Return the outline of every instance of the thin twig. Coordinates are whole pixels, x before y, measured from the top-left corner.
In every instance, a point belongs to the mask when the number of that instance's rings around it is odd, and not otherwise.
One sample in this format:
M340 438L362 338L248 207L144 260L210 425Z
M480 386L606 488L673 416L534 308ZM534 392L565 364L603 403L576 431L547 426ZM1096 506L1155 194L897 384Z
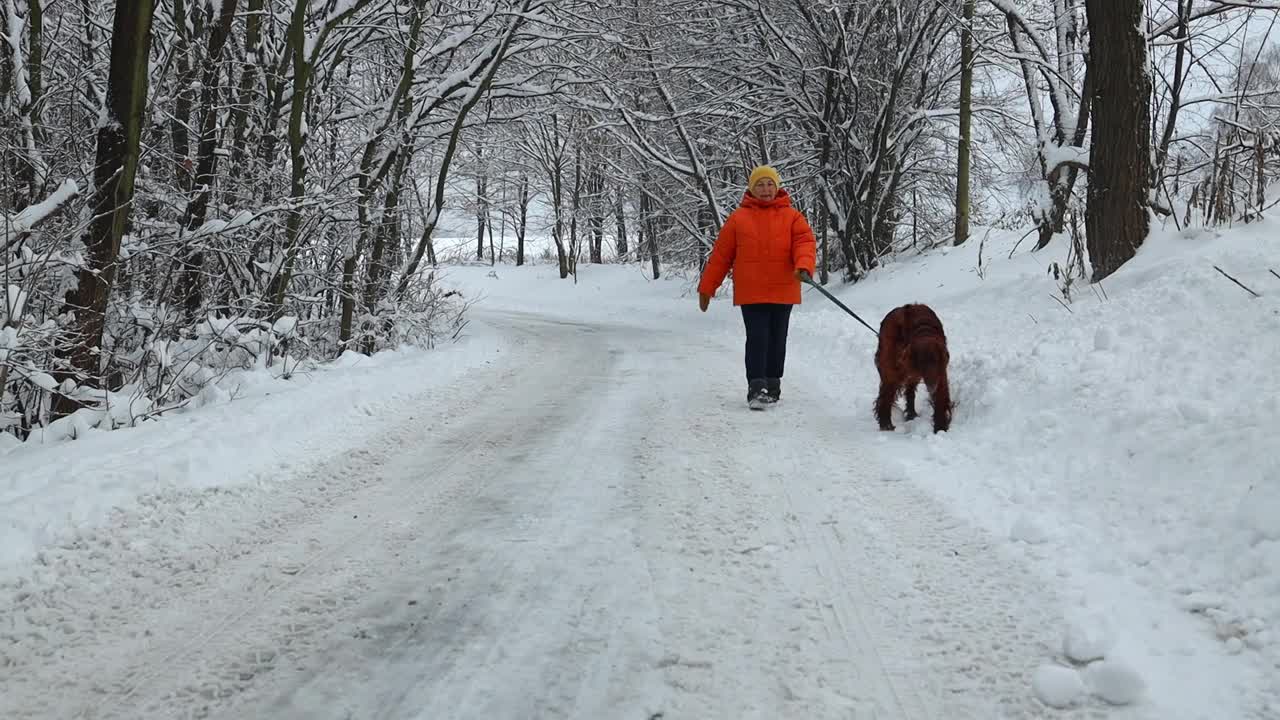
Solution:
M1096 296L1103 302L1109 301L1109 298L1101 281L1091 284Z
M1068 312L1073 314L1073 312L1069 306L1060 298L1054 295L1049 295L1054 299L1068 311Z
M1280 274L1279 274L1273 269L1269 269L1270 274L1271 274L1279 279L1280 279Z
M1213 265L1214 269L1243 289L1248 292L1256 298L1261 296L1257 293L1224 271L1219 266Z
M1011 259L1022 243L1024 241L1034 233L1038 231L1038 228L1033 228L1025 233L1015 244L1009 253L1008 258Z

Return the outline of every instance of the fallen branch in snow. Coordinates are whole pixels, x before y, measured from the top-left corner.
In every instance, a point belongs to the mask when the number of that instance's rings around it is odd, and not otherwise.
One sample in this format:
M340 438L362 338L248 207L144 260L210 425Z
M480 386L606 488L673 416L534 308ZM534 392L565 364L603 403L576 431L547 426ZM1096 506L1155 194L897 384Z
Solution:
M0 249L6 250L28 235L34 229L79 194L79 188L75 180L67 179L45 200L27 207L13 216L3 215L3 228L0 228Z
M1215 264L1214 269L1243 289L1248 292L1256 298L1261 296L1238 280L1227 273Z

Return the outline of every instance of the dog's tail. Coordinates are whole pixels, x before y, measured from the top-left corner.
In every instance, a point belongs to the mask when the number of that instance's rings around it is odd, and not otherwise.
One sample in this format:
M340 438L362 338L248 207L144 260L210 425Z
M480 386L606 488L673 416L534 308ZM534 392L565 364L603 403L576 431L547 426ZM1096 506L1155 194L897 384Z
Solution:
M936 337L917 337L911 341L909 352L912 365L922 376L933 377L945 368L945 350L941 342Z

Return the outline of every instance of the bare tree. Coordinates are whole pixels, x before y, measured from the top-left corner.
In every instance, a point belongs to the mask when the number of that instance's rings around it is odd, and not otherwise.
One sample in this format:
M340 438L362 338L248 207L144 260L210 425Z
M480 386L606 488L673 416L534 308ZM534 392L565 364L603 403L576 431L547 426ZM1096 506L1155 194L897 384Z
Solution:
M93 218L84 239L86 259L79 272L77 285L66 297L67 308L74 316L72 341L62 346L58 355L66 363L63 378L100 383L101 359L97 349L101 347L108 303L117 271L121 242L129 223L133 207L135 178L139 163L143 111L147 90L151 29L154 6L151 0L116 0L105 108L111 121L100 125L97 137L97 156L94 172ZM60 415L74 411L80 404L70 393L62 392L57 397L54 413Z

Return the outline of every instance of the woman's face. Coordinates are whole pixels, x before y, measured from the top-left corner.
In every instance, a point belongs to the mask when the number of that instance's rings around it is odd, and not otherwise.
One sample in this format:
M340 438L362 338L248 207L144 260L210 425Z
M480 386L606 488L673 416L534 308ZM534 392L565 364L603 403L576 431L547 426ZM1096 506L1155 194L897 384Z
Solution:
M778 192L778 187L771 178L765 177L759 179L750 189L751 194L756 198L766 202L774 199Z

